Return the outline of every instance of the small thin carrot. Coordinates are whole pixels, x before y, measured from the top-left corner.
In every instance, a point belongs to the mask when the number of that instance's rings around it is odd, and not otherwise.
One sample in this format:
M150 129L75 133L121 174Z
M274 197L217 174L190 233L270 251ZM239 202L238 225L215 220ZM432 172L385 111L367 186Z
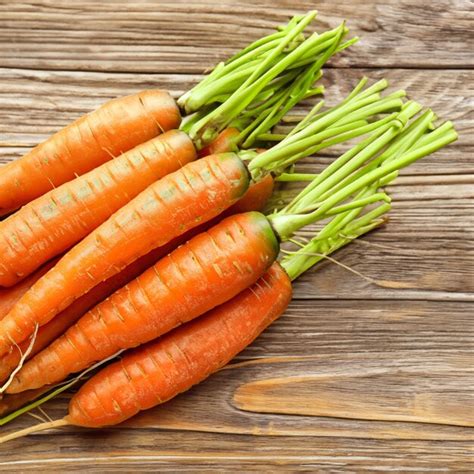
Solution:
M220 153L224 152L237 151L238 139L241 133L240 130L235 127L227 127L208 145L203 148L199 151L199 157L203 157L208 155Z
M83 238L152 183L196 158L196 152L191 140L183 131L171 130L142 144L89 172L50 191L29 203L5 220L0 222L0 286L12 286L50 259L63 252Z
M39 145L23 157L0 168L0 215L7 214L56 187L92 169L165 131L177 128L181 122L180 112L174 100L167 92L159 90L149 90L109 101L93 112L80 118Z

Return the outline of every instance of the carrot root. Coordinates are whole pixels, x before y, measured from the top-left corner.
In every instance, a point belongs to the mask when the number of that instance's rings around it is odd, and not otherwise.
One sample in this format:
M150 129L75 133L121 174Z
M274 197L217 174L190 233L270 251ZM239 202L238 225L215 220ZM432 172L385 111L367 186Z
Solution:
M51 429L59 428L64 426L71 425L70 421L66 418L61 419L38 424L9 434L2 437L0 437L0 444L16 439L24 437L34 433Z

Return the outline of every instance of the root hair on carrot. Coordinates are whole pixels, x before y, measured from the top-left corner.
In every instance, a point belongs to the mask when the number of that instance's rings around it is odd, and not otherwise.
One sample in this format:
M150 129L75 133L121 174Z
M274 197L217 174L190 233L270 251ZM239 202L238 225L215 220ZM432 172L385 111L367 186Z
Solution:
M31 337L29 345L26 351L23 353L21 349L17 343L14 343L14 345L20 353L21 357L17 367L13 370L8 379L2 387L0 387L0 395L4 393L8 388L12 382L16 375L22 368L27 358L33 349L36 339L40 324L36 323L34 331Z

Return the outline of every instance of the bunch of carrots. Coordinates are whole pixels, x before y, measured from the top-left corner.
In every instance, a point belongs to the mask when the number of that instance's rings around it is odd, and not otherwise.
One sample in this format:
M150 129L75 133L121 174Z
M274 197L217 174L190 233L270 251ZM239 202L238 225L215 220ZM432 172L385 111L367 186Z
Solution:
M72 398L67 417L4 436L0 442L38 431L69 424L94 428L117 424L190 388L226 364L284 312L291 299L292 281L330 254L385 222L391 198L381 189L395 179L399 170L455 140L457 136L450 121L437 126L435 113L406 98L403 89L386 95L387 81L382 80L370 85L365 77L341 103L329 108L321 99L306 116L300 116L286 134L274 134L275 125L292 123L288 113L298 104L325 91L316 84L328 59L358 40L345 40L348 30L344 23L322 34L304 32L317 13L298 16L215 67L202 81L175 102L166 91L150 90L111 101L59 131L22 158L0 168L0 215L8 216L0 222L0 363L2 425L45 402L85 378L89 379ZM345 150L317 176L295 172L298 161L337 144ZM276 181L300 181L306 184L291 201L263 214ZM305 227L312 237L304 240L299 232Z

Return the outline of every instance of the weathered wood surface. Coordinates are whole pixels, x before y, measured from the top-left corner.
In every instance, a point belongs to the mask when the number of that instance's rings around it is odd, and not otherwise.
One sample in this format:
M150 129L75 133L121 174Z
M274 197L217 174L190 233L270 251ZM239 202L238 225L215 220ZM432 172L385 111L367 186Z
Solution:
M334 472L367 470L472 471L473 415L473 336L474 252L473 71L472 5L467 1L384 1L327 2L279 1L241 2L73 1L0 2L0 162L16 158L54 131L109 98L150 87L167 87L177 95L198 80L204 69L293 13L317 7L324 28L345 18L363 41L332 62L324 77L329 102L338 100L365 74L374 78L387 77L394 87L407 89L410 96L432 106L441 118L451 118L460 132L459 142L407 169L391 189L395 202L389 225L336 254L337 260L371 278L370 282L328 261L295 284L295 300L285 315L227 368L176 400L143 414L119 428L95 432L73 429L47 433L0 447L0 470L5 472L46 471L112 472L138 470L321 470ZM53 419L65 415L66 396L44 407ZM332 159L327 156L305 161L301 168L315 171ZM36 422L27 416L10 427L17 428Z

